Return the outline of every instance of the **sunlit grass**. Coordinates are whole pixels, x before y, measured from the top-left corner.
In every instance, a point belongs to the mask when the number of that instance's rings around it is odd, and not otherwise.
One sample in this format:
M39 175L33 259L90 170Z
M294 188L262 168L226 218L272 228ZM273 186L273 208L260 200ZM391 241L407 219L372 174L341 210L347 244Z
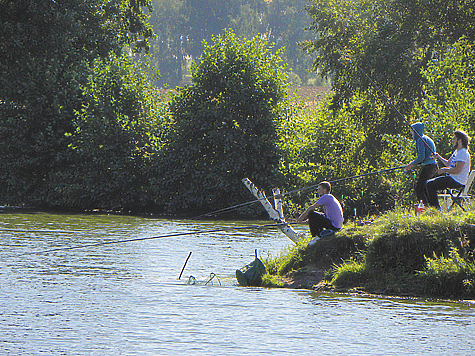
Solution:
M269 258L265 263L270 275L281 276L298 269L308 264L322 265L326 264L328 278L333 286L340 288L362 287L369 291L393 294L397 293L406 294L451 297L475 297L475 268L474 257L475 235L475 211L463 212L458 210L448 213L442 213L428 208L424 214L417 216L408 211L400 210L373 217L373 223L359 227L356 223L347 223L342 230L330 239L322 239L315 246L307 247L308 240L302 241L274 259Z

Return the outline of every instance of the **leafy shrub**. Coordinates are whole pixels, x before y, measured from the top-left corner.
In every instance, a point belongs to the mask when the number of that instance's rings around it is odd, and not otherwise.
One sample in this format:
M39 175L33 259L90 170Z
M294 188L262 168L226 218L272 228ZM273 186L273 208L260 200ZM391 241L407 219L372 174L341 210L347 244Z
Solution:
M83 108L76 113L75 130L67 134L71 141L68 152L70 157L69 164L58 171L51 173L51 188L47 201L49 206L73 209L95 209L140 211L145 206L152 208L153 196L147 195L148 178L151 153L159 150L159 142L167 125L161 115L164 109L160 104L160 99L151 88L149 79L139 63L133 63L128 55L111 55L107 58L94 60L94 69L83 88Z
M258 37L248 40L236 37L229 29L222 34L213 38L214 43L209 45L204 41L204 51L198 62L192 66L192 85L177 89L177 93L170 104L170 111L174 122L163 153L156 162L157 170L164 180L157 183L163 194L162 204L166 211L176 213L202 212L227 207L232 202L249 201L250 195L241 182L242 178L248 178L261 188L275 187L279 179L278 164L279 157L277 127L282 115L281 101L285 98L287 86L285 68L278 54L272 52L272 47Z
M448 257L438 256L435 253L432 258L426 258L426 265L424 269L418 273L422 292L426 294L438 296L451 297L456 296L471 297L475 297L475 262L462 259L457 249L452 248Z

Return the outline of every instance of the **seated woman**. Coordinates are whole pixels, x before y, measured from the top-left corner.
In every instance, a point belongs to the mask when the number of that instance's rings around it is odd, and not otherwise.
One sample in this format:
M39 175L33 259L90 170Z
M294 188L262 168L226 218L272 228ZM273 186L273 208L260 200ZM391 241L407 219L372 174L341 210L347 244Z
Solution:
M438 191L446 189L459 189L465 186L471 167L470 156L468 149L470 138L466 133L460 130L455 131L451 142L453 146L454 151L449 159L447 160L442 157L437 153L433 155L442 163L444 167L438 169L437 173L441 176L428 180L426 183L428 198L428 204L440 210L440 207L437 194Z

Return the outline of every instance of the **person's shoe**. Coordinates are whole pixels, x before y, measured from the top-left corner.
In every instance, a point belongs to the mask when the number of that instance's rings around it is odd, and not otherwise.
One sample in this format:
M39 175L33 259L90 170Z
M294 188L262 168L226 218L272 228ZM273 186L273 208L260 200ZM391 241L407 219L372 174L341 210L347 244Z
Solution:
M313 246L320 238L321 237L317 236L310 241L309 242L307 246Z
M320 233L320 237L323 238L331 235L335 233L334 232L333 230L325 229Z

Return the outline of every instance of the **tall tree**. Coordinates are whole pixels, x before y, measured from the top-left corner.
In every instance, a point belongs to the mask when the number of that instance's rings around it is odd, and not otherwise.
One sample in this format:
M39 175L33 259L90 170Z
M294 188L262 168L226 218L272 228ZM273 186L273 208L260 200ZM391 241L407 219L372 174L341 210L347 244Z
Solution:
M420 70L425 68L431 59L440 55L448 45L454 43L464 34L474 39L475 16L467 16L466 12L473 14L473 7L468 6L469 1L464 0L450 1L443 0L437 1L397 0L388 1L348 0L311 0L312 4L306 9L313 20L312 30L316 33L316 40L307 42L305 48L317 56L313 66L325 75L332 76L337 94L334 98L334 103L338 104L352 97L355 92L363 93L373 88L363 72L369 75L403 112L408 113L412 110L415 100L421 100L423 79Z
M367 77L367 74L390 101L394 104L403 115L410 115L415 104L422 101L424 79L421 72L433 58L439 58L448 46L456 41L464 33L472 35L475 18L464 15L464 11L473 12L468 9L466 0L449 1L437 1L395 0L390 1L346 0L312 0L312 4L307 10L313 20L312 30L316 33L316 40L306 42L305 49L317 55L313 67L333 79L335 93L332 108L337 110L353 100L364 100L358 114L368 133L367 143L369 158L379 156L374 154L374 150L378 151L386 149L382 139L385 134L398 134L405 126L404 121L395 110L385 104L385 100ZM450 17L443 13L452 8Z
M185 34L187 41L187 53L194 58L198 58L202 52L202 41L211 41L212 37L221 33L222 29L229 28L231 18L235 17L239 9L239 2L235 1L221 0L185 0L187 15L187 20Z
M165 161L160 162L159 169L163 170L162 190L169 199L162 201L170 211L192 212L221 208L239 200L249 200L248 192L244 190L240 179L247 177L264 187L276 183L279 158L277 147L277 124L282 113L280 103L285 95L285 81L284 66L278 55L273 54L271 46L258 37L248 40L238 37L227 29L223 34L213 38L213 43L209 45L205 42L202 56L192 70L192 85L180 89L171 104L171 111L174 121L174 127L165 150Z
M153 54L151 60L155 68L159 70L160 76L154 80L154 85L161 87L167 85L174 87L181 83L186 62L187 54L185 50L186 43L186 39L184 35L184 30L186 26L186 18L184 0L152 0L154 10L150 17L149 21L152 26L157 37L150 42L151 46L150 51Z
M81 84L85 84L91 63L98 57L104 57L110 52L119 52L127 44L136 52L147 46L146 39L154 34L146 22L146 16L142 8L150 5L149 0L92 0L86 1L64 0L7 0L0 3L0 50L3 54L0 58L0 142L0 150L5 153L0 163L0 178L2 182L0 194L5 201L14 202L30 201L33 195L41 202L48 193L47 183L50 174L67 164L67 148L70 142L66 134L75 131L73 123L75 112L81 108L82 98Z
M152 0L155 9L150 20L158 37L157 41L152 41L152 51L155 57L154 59L163 76L156 82L158 86L166 83L174 87L181 82L180 72L184 67L185 59L191 58L196 59L202 54L201 42L205 40L209 42L213 35L219 34L226 28L231 28L238 36L249 38L259 35L264 39L275 43L274 52L285 47L285 51L281 51L281 56L304 83L316 75L309 72L313 61L312 56L305 53L299 45L299 42L313 39L314 33L304 30L311 25L311 19L303 12L308 0L233 0L224 2L220 0Z
M309 78L316 76L310 72L314 58L314 56L305 52L300 45L301 42L313 40L315 36L312 32L307 30L311 25L311 18L305 13L305 8L308 4L308 0L273 0L268 2L263 20L266 30L265 34L268 40L275 43L277 49L286 48L282 53L282 58L305 85Z

